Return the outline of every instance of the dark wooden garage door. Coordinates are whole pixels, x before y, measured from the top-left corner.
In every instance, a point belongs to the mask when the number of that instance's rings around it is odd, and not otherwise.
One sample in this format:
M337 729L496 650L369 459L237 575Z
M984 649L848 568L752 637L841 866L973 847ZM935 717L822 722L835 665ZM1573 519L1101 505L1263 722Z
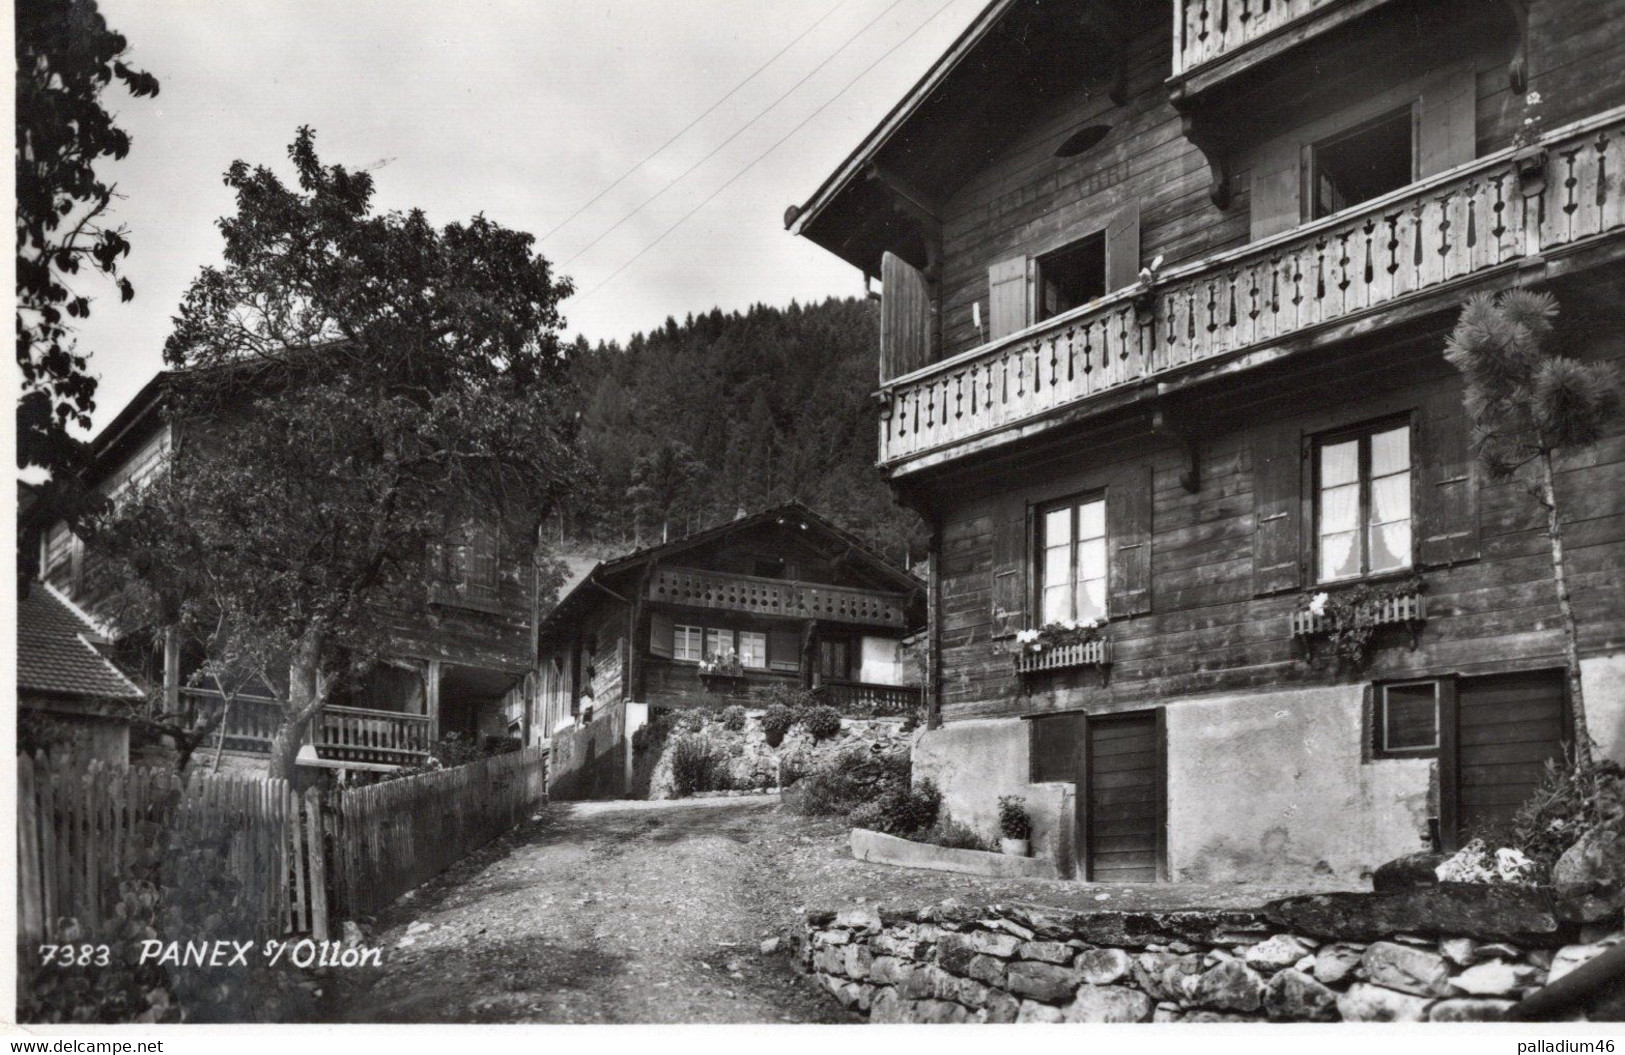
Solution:
M1158 853L1163 776L1154 713L1089 719L1087 737L1088 824L1087 828L1089 879L1099 882L1150 882L1158 879Z
M1482 828L1509 820L1515 811L1539 787L1547 758L1562 758L1565 729L1564 685L1561 671L1543 671L1500 676L1460 679L1457 683L1456 809L1459 846Z

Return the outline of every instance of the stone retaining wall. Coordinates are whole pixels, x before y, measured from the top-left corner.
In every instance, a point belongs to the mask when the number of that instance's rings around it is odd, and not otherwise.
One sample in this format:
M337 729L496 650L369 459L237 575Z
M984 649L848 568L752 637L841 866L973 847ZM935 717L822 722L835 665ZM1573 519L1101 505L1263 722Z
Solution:
M840 1002L878 1022L1476 1021L1497 1019L1519 998L1587 961L1621 939L1618 933L1580 944L1575 926L1558 922L1547 899L1537 891L1449 884L1392 894L1334 894L1285 899L1255 911L1077 912L1017 905L967 906L952 900L922 909L860 906L806 913L803 952L804 967Z

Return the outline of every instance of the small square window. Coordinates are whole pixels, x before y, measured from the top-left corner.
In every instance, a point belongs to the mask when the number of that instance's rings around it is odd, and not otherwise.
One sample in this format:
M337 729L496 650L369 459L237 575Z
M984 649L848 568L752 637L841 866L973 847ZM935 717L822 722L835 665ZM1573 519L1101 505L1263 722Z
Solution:
M1375 717L1376 748L1379 756L1403 756L1432 754L1439 746L1439 684L1435 681L1380 686L1378 696L1379 704Z
M1318 219L1355 206L1407 185L1416 179L1413 106L1406 106L1319 141L1311 146L1309 175L1312 209L1311 219Z
M1037 319L1041 321L1058 315L1102 297L1106 292L1106 234L1102 231L1037 259Z

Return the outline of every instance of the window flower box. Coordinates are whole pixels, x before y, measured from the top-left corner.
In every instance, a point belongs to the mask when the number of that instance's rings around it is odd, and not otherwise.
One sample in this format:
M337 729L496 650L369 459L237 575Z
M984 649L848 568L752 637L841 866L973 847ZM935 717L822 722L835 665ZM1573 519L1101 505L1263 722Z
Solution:
M1040 629L1023 630L1017 633L1013 650L1016 671L1023 675L1086 667L1100 668L1104 685L1112 660L1111 641L1101 635L1106 620L1102 618L1082 624L1070 621L1050 624Z
M1291 632L1293 637L1311 645L1317 637L1333 638L1339 659L1355 667L1363 667L1369 657L1375 629L1388 626L1403 626L1409 629L1412 649L1418 647L1420 630L1426 619L1425 586L1418 577L1402 582L1380 587L1364 583L1336 593L1322 591L1306 597L1303 605L1291 614Z

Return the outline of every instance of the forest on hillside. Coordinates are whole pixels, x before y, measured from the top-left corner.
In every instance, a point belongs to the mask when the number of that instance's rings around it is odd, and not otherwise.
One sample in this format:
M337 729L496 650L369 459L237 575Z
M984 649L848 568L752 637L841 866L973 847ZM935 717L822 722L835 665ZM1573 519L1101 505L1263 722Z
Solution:
M617 343L591 345L579 337L570 354L580 414L580 440L592 473L592 486L564 510L560 538L612 549L662 542L791 499L799 499L900 563L909 552L919 558L925 539L919 517L896 504L877 470L876 411L870 397L876 383L876 306L872 301L832 298L816 305L755 306L743 313L714 310Z

